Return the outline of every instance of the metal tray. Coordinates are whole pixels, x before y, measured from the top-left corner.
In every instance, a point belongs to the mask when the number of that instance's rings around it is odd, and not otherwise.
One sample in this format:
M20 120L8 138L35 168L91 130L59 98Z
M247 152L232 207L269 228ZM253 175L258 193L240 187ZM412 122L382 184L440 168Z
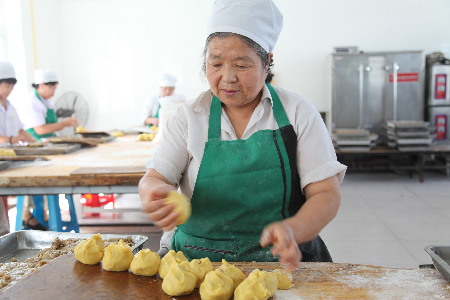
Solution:
M425 251L431 256L433 263L437 269L441 272L446 279L450 282L450 246L426 246Z
M77 144L55 144L49 143L51 144L46 144L41 147L14 146L13 149L17 155L56 155L70 153L75 151L81 148L81 145Z
M12 257L20 261L22 261L35 255L42 249L49 248L56 237L60 238L61 240L70 239L87 239L94 234L88 233L76 233L60 232L46 231L24 230L10 233L0 238L0 263L10 262ZM130 235L108 234L100 234L103 239L106 240L112 238L123 238L130 237L135 244L132 248L134 254L143 248L143 244L147 241L148 237L140 235Z

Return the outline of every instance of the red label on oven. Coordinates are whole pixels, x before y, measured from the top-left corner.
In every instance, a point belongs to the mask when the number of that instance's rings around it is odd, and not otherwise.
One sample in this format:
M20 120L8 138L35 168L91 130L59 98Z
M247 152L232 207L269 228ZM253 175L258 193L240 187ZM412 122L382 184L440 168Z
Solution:
M447 115L443 114L439 115L435 115L435 121L436 135L436 139L439 140L443 140L447 139L447 125L448 119Z
M398 73L397 76L397 82L417 82L419 79L419 73ZM393 82L394 78L393 74L391 72L389 75L389 82Z
M437 99L446 99L447 93L447 74L436 74L435 77L435 83L434 98Z

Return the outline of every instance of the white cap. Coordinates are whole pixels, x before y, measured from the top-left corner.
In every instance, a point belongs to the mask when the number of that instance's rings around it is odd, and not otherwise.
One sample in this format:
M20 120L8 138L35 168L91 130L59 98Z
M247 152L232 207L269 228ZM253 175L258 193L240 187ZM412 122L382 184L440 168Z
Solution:
M164 73L161 77L159 84L160 87L175 87L177 81L176 77L170 74L166 73Z
M283 16L272 0L215 0L211 12L207 28L207 35L217 32L229 32L239 34L249 38L261 46L268 53L272 52L283 26Z
M51 70L36 69L34 75L34 79L33 83L36 84L46 83L53 82L58 82L58 79L56 73Z
M13 65L10 63L5 61L1 61L0 64L0 80L5 79L13 78L16 79L15 71Z

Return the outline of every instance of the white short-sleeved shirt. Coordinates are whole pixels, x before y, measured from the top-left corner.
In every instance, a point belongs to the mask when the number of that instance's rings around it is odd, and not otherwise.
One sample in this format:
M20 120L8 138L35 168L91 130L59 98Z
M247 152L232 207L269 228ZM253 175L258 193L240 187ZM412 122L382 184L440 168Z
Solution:
M9 100L6 100L6 109L0 104L0 136L16 136L23 127L23 123L22 123L16 110ZM4 144L5 143L0 143L0 146Z
M175 185L179 185L182 192L191 198L203 154L205 144L208 138L209 116L212 93L209 89L196 99L180 106L175 113L169 120L158 145L152 158L145 167L154 169L162 175L170 182ZM297 167L301 182L302 189L310 183L317 182L337 174L341 183L347 167L337 161L336 154L328 131L319 113L311 103L299 95L280 88L275 88L288 117L297 135ZM270 92L264 85L262 99L256 108L241 139L246 139L259 130L272 130L279 128L273 113ZM222 108L221 121L221 140L227 141L236 140L236 134L227 115Z
M29 97L28 102L24 105L20 111L21 117L24 123L24 128L27 129L32 128L46 124L45 118L46 120L47 109L55 109L51 99L47 99L42 101L38 98L34 92L32 92Z
M160 107L161 103L165 101L167 97L167 100L175 100L175 102L186 102L187 98L183 95L179 94L172 94L171 96L163 97L159 95L153 95L147 99L141 115L142 122L145 123L145 119L149 117L155 117Z

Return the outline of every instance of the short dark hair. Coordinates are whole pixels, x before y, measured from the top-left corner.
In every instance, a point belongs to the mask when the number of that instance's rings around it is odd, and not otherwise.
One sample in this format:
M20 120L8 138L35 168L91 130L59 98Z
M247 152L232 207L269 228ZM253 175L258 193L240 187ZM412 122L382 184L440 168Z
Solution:
M239 38L250 47L254 49L258 56L261 58L262 65L264 68L268 62L269 69L268 67L268 73L266 78L266 82L270 82L274 76L270 69L273 65L273 59L269 58L268 54L260 45L249 38L245 36L239 34L228 32L216 32L211 34L210 34L206 40L205 46L203 52L203 63L202 68L203 74L206 74L206 56L207 48L211 40L216 37L221 38L227 38L231 36L236 36Z
M49 82L45 83L41 83L43 84L51 86L57 85L59 82ZM33 82L32 87L36 89L37 89L39 85L40 84L34 84Z
M0 83L1 83L5 82L9 84L14 84L14 86L17 82L18 81L14 78L6 78L4 79L0 79Z

